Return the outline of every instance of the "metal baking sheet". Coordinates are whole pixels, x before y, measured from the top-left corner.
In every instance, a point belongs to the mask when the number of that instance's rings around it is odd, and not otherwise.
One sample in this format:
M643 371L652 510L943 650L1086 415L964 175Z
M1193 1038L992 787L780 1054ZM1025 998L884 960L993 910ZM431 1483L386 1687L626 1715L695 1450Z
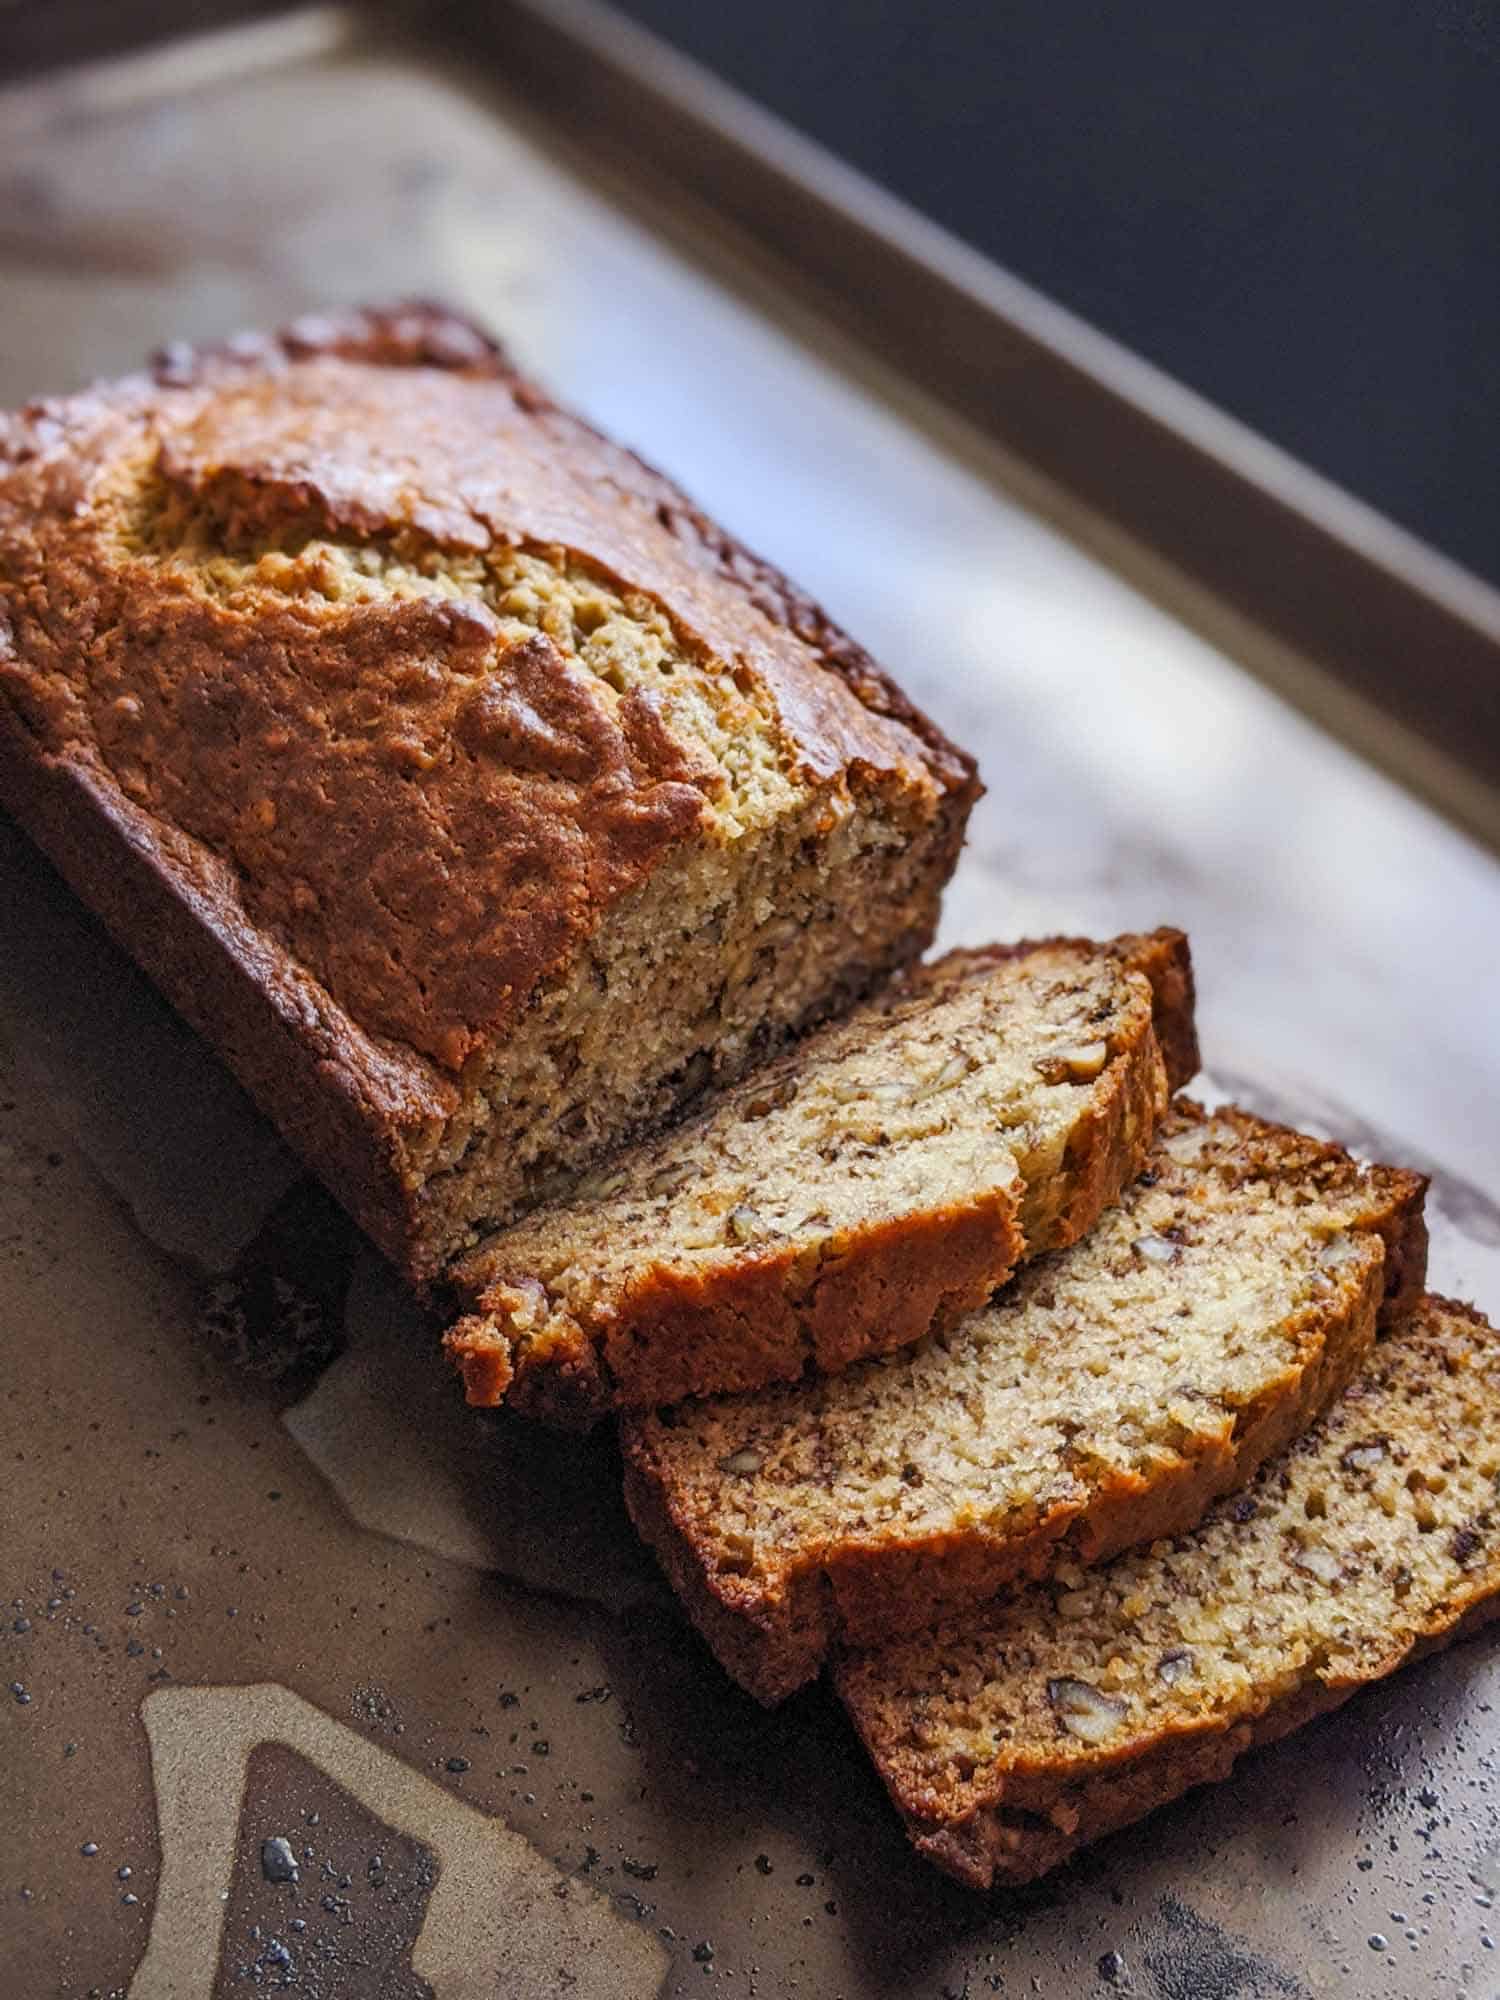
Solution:
M674 1609L622 1520L608 1442L563 1445L460 1405L419 1312L295 1168L234 1087L8 826L0 822L1 1647L0 1992L42 1994L401 1996L731 1994L846 1996L1133 1993L1154 2000L1344 1994L1491 1999L1500 1992L1500 1804L1492 1790L1500 1652L1482 1639L1419 1668L1022 1894L965 1895L914 1859L834 1704L819 1690L764 1715L727 1684ZM414 292L444 295L488 318L563 396L639 447L827 602L980 759L989 788L949 900L944 940L1182 922L1194 937L1211 1087L1433 1173L1433 1282L1500 1309L1500 864L1150 594L1045 519L985 439L836 330L732 238L702 243L701 187L679 219L504 87L344 11L317 10L0 95L0 399L7 404L129 365L165 335L211 335L332 302Z

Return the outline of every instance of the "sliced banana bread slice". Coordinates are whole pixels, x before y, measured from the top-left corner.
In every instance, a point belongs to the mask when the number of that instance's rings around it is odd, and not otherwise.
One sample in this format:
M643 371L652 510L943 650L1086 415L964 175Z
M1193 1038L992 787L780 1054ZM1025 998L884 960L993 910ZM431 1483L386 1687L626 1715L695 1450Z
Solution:
M1201 1783L1225 1777L1243 1751L1282 1736L1423 1652L1437 1649L1500 1611L1500 1337L1474 1310L1430 1295L1385 1339L1325 1419L1194 1531L1085 1574L1073 1573L925 1634L839 1662L837 1686L920 1851L972 1887L1034 1879L1089 1842Z
M461 1262L454 1278L472 1308L446 1338L474 1403L512 1402L559 1423L587 1423L612 1406L646 1406L843 1368L856 1359L910 1343L980 1305L1024 1256L1076 1240L1140 1169L1172 1089L1196 1067L1188 943L1178 931L1099 944L1073 940L950 953L717 1098L697 1118L611 1162L569 1199L539 1210Z
M1379 1314L1409 1305L1425 1275L1424 1182L1413 1174L1360 1166L1340 1149L1230 1109L1210 1116L1183 1101L1165 1123L1145 1173L1084 1240L1031 1266L987 1308L952 1330L833 1378L631 1418L623 1427L627 1499L636 1522L726 1669L762 1700L778 1700L812 1677L836 1642L867 1646L988 1598L1007 1585L1192 1526L1207 1505L1285 1445L1346 1381L1373 1339Z

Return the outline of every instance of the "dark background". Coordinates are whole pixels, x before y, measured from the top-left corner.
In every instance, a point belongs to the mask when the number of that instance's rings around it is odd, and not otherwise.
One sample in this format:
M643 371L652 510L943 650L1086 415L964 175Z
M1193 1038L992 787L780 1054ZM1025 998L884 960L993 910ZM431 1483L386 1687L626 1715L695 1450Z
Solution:
M1081 0L718 0L624 0L624 9L1015 271L1473 568L1500 582L1500 0L1259 0L1247 7L1192 0L1084 5Z

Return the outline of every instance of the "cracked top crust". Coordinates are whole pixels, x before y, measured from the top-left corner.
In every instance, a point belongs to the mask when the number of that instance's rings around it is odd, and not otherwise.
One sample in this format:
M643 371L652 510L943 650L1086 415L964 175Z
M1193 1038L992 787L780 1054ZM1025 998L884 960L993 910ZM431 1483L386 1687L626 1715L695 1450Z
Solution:
M902 797L919 820L976 791L973 768L815 607L706 521L667 481L547 401L474 326L438 308L416 305L310 321L208 350L165 349L152 370L0 421L0 694L47 756L79 766L191 845L213 871L227 914L273 937L321 1016L346 1021L367 1094L396 1119L446 1114L472 1057L517 1019L617 903L683 841L726 840L808 794L827 795L831 813L869 792Z

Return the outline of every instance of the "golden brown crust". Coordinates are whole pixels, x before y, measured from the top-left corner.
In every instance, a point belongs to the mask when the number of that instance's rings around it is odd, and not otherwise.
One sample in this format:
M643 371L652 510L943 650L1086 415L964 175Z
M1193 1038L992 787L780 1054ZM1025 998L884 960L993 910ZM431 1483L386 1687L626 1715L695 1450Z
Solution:
M1173 1463L1160 1453L1149 1474L1110 1475L999 1535L972 1524L910 1537L898 1531L820 1541L811 1561L804 1552L774 1576L741 1574L721 1562L712 1510L674 1452L662 1417L628 1417L621 1429L627 1506L705 1638L736 1679L761 1701L772 1704L804 1684L837 1646L870 1647L898 1632L913 1632L1068 1562L1095 1563L1134 1545L1187 1531L1216 1497L1236 1489L1301 1431L1347 1383L1367 1352L1377 1329L1405 1310L1425 1271L1424 1179L1414 1174L1381 1169L1370 1187L1363 1224L1380 1236L1385 1253L1341 1307L1307 1307L1296 1324L1295 1355L1257 1397L1239 1407L1231 1435L1199 1440ZM1342 1150L1230 1109L1213 1116L1239 1133L1246 1182L1271 1172L1346 1180L1358 1171ZM1203 1119L1198 1107L1178 1099L1179 1120Z
M1060 1171L1036 1184L1027 1183L1022 1207L1022 1229L1028 1258L1063 1248L1082 1239L1141 1171L1171 1100L1167 1074L1153 1022L1153 1032L1142 1037L1126 1059L1113 1064L1107 1074L1107 1088L1092 1092L1072 1131Z
M549 403L474 326L436 307L414 305L299 322L282 333L162 353L153 371L0 420L0 694L4 799L175 1001L221 1047L282 1127L388 1252L424 1267L417 1160L453 1110L469 1066L585 948L607 912L699 831L718 776L667 727L647 691L630 690L610 714L544 633L506 646L504 683L469 670L497 648L497 622L480 601L429 595L371 604L263 592L251 608L138 556L132 536L184 516L211 548L284 547L321 534L401 555L545 547L665 606L684 648L725 660L765 695L806 785L922 801L932 827L935 884L951 867L977 787L974 770L835 627L771 571L716 531L665 480Z
M437 1124L445 1110L330 1004L321 986L300 972L239 909L225 870L200 848L139 809L85 761L38 758L32 738L0 699L0 798L119 943L221 1054L292 1145L317 1167L330 1189L393 1255L404 1238L406 1215L399 1182L399 1133Z
M795 1248L706 1274L661 1265L632 1293L630 1314L596 1332L573 1322L572 1338L537 1360L513 1347L484 1313L463 1317L445 1337L445 1349L462 1371L470 1403L506 1402L528 1414L563 1428L586 1429L613 1408L661 1407L698 1394L746 1389L846 1367L856 1359L911 1343L930 1330L978 1308L1015 1265L1026 1249L1010 1202L995 1190L970 1204L891 1219L865 1231L843 1256L826 1259L809 1281L800 1276Z
M612 495L628 496L650 511L687 561L752 604L773 626L785 628L815 655L818 664L843 681L867 713L890 719L925 745L926 761L947 790L972 802L981 793L974 760L908 698L896 682L793 581L706 516L673 482L638 455L555 403L543 386L521 374L492 335L446 305L414 299L388 308L363 308L303 317L278 333L241 335L214 345L171 344L155 356L152 373L158 384L188 387L203 383L220 366L279 368L284 361L331 357L385 366L437 368L504 380L521 411L544 430L559 456L581 459L591 479Z
M1200 1067L1194 976L1188 940L1183 932L1168 927L1120 941L1126 966L1145 975L1151 987L1153 999L1153 1024L1165 1067L1169 1093L1174 1095L1192 1080Z

